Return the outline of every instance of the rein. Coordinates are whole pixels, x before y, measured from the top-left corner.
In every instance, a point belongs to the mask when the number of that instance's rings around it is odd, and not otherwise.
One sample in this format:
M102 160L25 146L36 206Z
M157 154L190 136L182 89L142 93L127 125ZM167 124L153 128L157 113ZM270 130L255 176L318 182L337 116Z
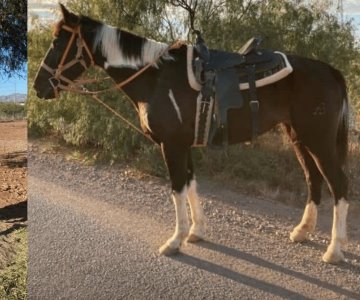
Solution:
M93 99L115 115L133 129L140 133L152 142L154 141L148 136L144 134L144 132L99 98L98 95L116 89L120 90L127 84L139 76L152 66L168 51L172 49L176 49L183 45L183 41L178 40L161 51L154 61L150 62L128 78L120 83L116 83L111 87L102 90L94 91L88 91L82 84L99 83L111 79L110 77L106 77L99 79L91 79L73 80L69 79L62 74L64 71L79 63L83 66L84 70L88 69L91 66L95 66L93 55L82 36L81 35L80 26L73 28L64 24L60 27L72 33L59 64L57 69L53 69L43 62L40 66L53 75L49 80L50 83L53 88L56 99L59 95L59 90L62 90L74 93L86 95L91 95ZM71 47L76 37L78 36L76 41L77 51L75 57L65 64L64 63L69 53ZM89 66L84 59L83 54L84 48L90 60ZM61 81L65 81L68 85L61 84Z

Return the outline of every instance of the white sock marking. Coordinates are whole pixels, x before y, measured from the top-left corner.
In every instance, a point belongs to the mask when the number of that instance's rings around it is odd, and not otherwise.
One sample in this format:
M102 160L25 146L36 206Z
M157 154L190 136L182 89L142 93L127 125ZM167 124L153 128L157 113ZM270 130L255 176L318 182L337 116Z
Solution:
M303 217L300 224L298 225L304 225L308 227L308 229L312 230L315 228L317 220L317 208L316 204L312 201L311 202L307 204L305 208Z
M328 247L326 252L323 257L323 261L330 263L337 263L343 260L344 258L341 248L342 244L346 242L347 237L346 230L346 221L349 203L343 198L338 201L338 204L334 207L333 220L332 235L330 244Z
M314 230L316 225L317 219L317 205L312 201L306 205L303 216L301 221L294 229L291 233L290 235L290 239L295 242L299 242L305 240L307 237L308 233L312 233Z
M174 192L173 196L173 200L175 205L176 217L176 226L174 235L172 239L180 239L180 240L186 236L188 232L189 228L189 222L187 213L186 200L187 190L186 185L180 193L178 193Z
M188 190L188 199L190 207L192 222L191 232L199 237L203 238L205 229L204 227L205 223L203 209L199 200L199 198L197 192L197 184L195 179L193 179L190 183Z
M344 242L346 239L346 222L348 207L349 205L347 201L343 198L338 201L338 204L334 207L334 211L332 233L332 242L336 242L335 241L339 242Z

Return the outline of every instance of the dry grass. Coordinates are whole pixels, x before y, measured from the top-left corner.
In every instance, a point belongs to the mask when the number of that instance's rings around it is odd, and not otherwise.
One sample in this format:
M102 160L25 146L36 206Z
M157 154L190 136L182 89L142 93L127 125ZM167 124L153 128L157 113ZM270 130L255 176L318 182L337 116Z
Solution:
M347 172L349 179L349 196L350 200L360 201L360 132L354 132L350 135L349 148L349 156L347 166Z
M220 151L203 149L197 154L200 165L200 171L202 176L209 177L221 182L228 187L250 195L275 199L282 202L303 206L307 197L307 189L303 172L297 160L291 145L287 139L277 129L264 135L259 138L255 146L238 145L232 146L226 151ZM348 162L346 167L349 178L349 196L350 200L360 200L360 144L356 137L352 135L350 140L349 155ZM324 183L323 192L324 197L330 196L327 186Z
M303 207L307 197L307 187L302 169L299 164L290 143L279 130L274 130L258 138L255 146L242 144L231 146L226 150L213 150L206 148L195 149L193 152L194 156L196 173L202 177L220 182L227 187L252 196L271 198L283 202ZM156 176L169 178L160 151L157 145L141 149L125 162L142 172ZM40 139L45 144L52 140L51 147L45 152L63 153L68 159L75 160L83 164L112 163L110 159L99 159L103 156L97 152L99 149L88 148L84 150L77 147L70 147L60 143L57 139ZM349 155L347 169L349 180L349 200L360 200L360 145L356 136L352 135L350 140ZM331 196L326 185L323 184L323 197ZM117 160L113 163L125 163Z

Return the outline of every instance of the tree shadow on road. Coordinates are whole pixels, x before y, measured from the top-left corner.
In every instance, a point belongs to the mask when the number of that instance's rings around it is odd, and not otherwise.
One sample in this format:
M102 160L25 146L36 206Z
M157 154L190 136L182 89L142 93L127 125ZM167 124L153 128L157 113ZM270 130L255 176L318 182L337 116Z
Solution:
M207 241L196 243L199 247L224 254L239 259L243 260L258 266L282 273L318 286L325 289L329 290L349 298L360 299L360 293L354 292L340 287L336 285L287 268L268 261L256 256L222 245ZM238 273L232 270L205 260L185 254L183 254L172 258L183 263L193 266L238 282L273 294L277 296L289 298L297 298L306 299L306 297L298 293L279 286L256 279L243 274ZM355 271L360 273L358 269Z

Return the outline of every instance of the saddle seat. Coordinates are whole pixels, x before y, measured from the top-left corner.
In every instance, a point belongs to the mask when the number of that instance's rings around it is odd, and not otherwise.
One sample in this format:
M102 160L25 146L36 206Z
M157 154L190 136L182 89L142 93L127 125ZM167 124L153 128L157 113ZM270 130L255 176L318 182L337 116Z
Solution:
M258 65L270 62L273 60L276 55L273 51L265 49L258 49L258 47L261 42L261 38L252 38L244 44L244 46L237 52L230 52L219 50L208 50L210 55L204 55L198 52L199 57L208 56L208 58L205 62L204 71L209 70L215 70L215 71L227 69L233 67L238 67L242 68L248 64L255 64L259 67ZM259 68L262 70L263 68Z

